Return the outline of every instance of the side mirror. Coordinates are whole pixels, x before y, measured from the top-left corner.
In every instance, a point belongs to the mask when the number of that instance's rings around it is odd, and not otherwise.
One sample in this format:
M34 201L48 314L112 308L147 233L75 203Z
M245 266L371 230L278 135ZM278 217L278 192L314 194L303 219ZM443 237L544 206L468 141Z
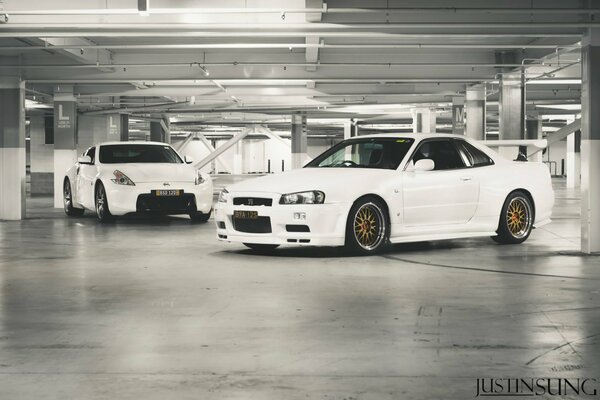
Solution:
M434 170L435 166L435 162L433 160L429 159L421 159L416 162L414 166L414 171L417 172L423 172L430 171Z
M87 155L82 156L78 157L77 162L80 164L86 164L91 165L92 163L91 157Z
M191 157L186 155L185 157L184 155L184 160L186 164L192 164L194 161L195 160Z

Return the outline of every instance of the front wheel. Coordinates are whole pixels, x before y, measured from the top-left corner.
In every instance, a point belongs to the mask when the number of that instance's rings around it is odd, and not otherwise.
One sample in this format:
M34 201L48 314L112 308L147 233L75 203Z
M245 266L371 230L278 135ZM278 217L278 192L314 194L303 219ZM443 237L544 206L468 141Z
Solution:
M366 197L356 202L352 207L349 214L346 229L346 248L352 252L365 255L373 254L379 252L387 245L389 236L389 223L385 206L379 199L372 197Z
M524 242L529 236L533 227L534 215L534 210L530 199L524 192L516 191L508 196L502 208L498 229L497 231L498 235L491 238L495 241L502 244L518 244Z
M76 208L73 205L73 199L71 186L69 178L65 178L63 188L63 200L64 210L66 215L71 217L76 216L82 216L84 213L84 209Z
M97 218L99 222L104 223L110 222L114 219L110 211L105 189L102 183L100 182L96 185L95 194L95 205Z

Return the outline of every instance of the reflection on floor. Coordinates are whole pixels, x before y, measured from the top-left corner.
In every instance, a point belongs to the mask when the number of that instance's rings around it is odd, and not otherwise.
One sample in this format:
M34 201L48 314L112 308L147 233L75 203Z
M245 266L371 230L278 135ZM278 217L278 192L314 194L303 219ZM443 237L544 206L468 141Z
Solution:
M537 230L524 245L500 246L487 238L400 245L377 257L348 258L338 249L285 249L270 255L253 254L239 246L216 242L213 224L193 225L185 218L125 218L112 225L98 225L92 215L67 220L60 210L53 210L49 198L33 198L26 221L0 223L0 399L92 399L232 399L462 399L474 397L477 377L594 377L600 375L600 259L579 255L579 202L576 192L564 189L564 181L556 181L557 199L553 223Z

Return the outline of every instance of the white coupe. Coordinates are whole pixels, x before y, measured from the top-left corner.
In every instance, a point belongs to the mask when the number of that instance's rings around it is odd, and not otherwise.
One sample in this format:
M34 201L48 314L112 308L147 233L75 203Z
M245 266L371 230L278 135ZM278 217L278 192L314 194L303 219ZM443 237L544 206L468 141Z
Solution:
M193 222L206 222L211 215L213 199L213 187L211 177L193 168L191 157L182 158L169 144L152 142L108 142L96 145L85 151L76 164L67 171L63 186L64 209L67 216L81 216L86 208L95 212L99 221L104 222L112 220L114 216L135 213L188 214Z
M215 211L218 240L230 242L240 242L251 248L265 250L282 245L346 246L355 252L366 254L377 252L390 242L394 243L489 236L499 243L521 243L527 239L533 227L549 223L554 199L549 171L543 163L508 161L484 145L463 136L440 134L387 134L356 137L342 142L329 149L299 170L252 179L229 186L221 192Z

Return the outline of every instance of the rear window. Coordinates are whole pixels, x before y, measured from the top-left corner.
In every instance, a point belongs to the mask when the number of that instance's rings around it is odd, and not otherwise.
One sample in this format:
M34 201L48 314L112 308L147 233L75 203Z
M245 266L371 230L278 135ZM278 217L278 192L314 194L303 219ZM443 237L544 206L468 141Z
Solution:
M456 143L463 157L466 158L469 167L477 167L490 165L494 164L492 159L480 150L475 147L469 143L463 140L457 140Z

